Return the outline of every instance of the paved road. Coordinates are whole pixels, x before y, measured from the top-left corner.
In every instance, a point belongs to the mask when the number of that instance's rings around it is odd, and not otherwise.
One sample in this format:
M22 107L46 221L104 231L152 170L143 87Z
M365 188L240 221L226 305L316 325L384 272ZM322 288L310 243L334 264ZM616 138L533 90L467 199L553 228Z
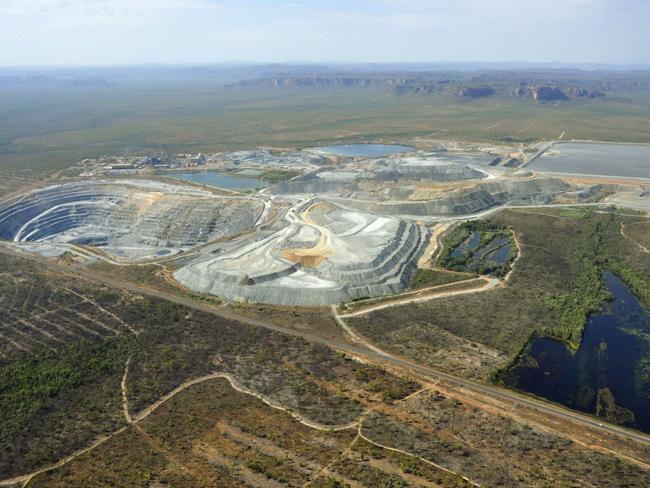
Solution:
M81 269L71 270L67 267L59 265L37 256L19 253L22 257L37 262L51 269L79 276L84 279L104 285L166 300L200 311L216 315L227 319L261 327L284 334L302 338L313 343L319 343L347 353L385 362L408 370L432 382L441 379L450 384L484 395L533 409L558 419L569 420L602 432L619 435L650 446L650 435L626 429L568 409L563 407L489 384L485 384L457 377L429 367L420 365L402 357L397 357L377 349L373 350L348 343L328 339L245 316L225 307L219 307L173 294L143 287L122 281L100 273ZM0 252L13 255L17 254L13 248L0 242Z

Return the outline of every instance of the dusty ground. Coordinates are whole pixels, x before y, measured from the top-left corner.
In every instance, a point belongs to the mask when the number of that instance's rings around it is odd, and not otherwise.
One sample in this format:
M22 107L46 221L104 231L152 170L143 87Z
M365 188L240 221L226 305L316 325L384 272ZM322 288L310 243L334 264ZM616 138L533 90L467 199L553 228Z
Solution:
M286 412L272 408L253 396L233 390L226 380L218 378L189 387L160 406L145 419L59 469L35 477L27 486L83 486L91 480L102 480L97 486L123 485L150 486L154 480L162 486L194 486L198 483L207 483L211 486L328 486L334 480L354 486L400 486L399 482L421 487L484 486L556 486L561 485L598 486L604 478L609 486L643 487L650 479L648 468L618 460L599 450L581 445L583 436L576 434L576 441L550 433L535 424L529 425L519 412L498 411L498 405L479 405L460 391L449 392L440 384L413 393L400 402L375 404L359 417L359 422L339 431L318 431Z
M291 328L300 331L309 332L328 339L346 341L347 337L336 322L330 311L330 308L317 308L287 307L239 303L229 303L228 307L245 316L261 320L265 320L278 325Z

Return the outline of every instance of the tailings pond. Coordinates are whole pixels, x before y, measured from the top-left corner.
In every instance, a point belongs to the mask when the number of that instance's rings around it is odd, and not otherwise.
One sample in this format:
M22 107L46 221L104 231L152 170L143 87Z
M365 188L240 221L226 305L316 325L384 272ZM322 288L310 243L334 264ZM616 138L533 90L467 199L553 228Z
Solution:
M641 178L650 178L650 145L591 143L561 143L555 145L548 151L531 163L531 168L538 171L558 173L588 175L596 175L614 177Z
M311 148L313 151L347 157L364 157L375 158L388 156L393 154L414 152L416 148L410 146L381 144L349 144L347 145L335 145Z
M532 393L574 409L598 415L612 422L621 424L650 433L650 315L621 279L609 272L605 272L604 276L607 288L613 296L613 300L603 305L602 310L589 318L579 349L573 352L563 343L544 337L534 338L517 362L502 378L509 387Z
M169 172L161 173L161 176L169 177L215 187L224 188L234 190L248 190L260 188L266 186L265 182L261 179L255 178L236 176L220 171L186 171L182 172Z

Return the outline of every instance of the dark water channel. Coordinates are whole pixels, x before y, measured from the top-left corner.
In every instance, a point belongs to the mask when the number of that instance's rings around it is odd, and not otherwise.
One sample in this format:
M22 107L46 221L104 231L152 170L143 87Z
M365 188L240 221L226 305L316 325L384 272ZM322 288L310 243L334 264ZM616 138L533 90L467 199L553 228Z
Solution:
M481 269L484 265L490 264L495 265L502 265L507 261L511 251L511 238L508 236L497 236L488 242L481 245L482 232L475 231L462 243L453 250L451 254L452 258L462 258L467 257L467 262L462 271L475 272Z
M464 256L475 251L478 247L480 243L481 232L472 232L470 236L462 243L451 253L452 257L459 257Z
M563 343L544 337L535 337L520 358L504 377L506 384L513 388L529 392L574 409L598 415L610 421L632 427L650 433L650 315L622 280L610 272L604 272L606 285L614 299L603 305L601 311L589 317L579 350L573 351Z
M499 264L503 264L506 260L510 252L510 237L506 236L496 237L479 249L475 251L471 258L472 261L479 262L486 260L490 260L491 256L496 259L492 259Z
M511 252L511 248L510 244L505 244L489 252L485 257L486 260L495 262L498 264L502 264L506 262Z

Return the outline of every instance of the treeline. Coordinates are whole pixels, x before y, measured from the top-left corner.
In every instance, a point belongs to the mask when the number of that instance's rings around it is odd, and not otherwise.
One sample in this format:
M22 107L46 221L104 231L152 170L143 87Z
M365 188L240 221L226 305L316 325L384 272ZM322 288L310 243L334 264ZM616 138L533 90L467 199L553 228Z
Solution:
M577 348L581 339L589 315L598 311L603 302L612 297L605 287L602 271L607 269L618 275L646 305L650 305L650 275L647 271L650 263L641 256L638 250L634 249L620 234L621 218L615 214L599 214L591 213L585 220L584 229L579 233L572 260L579 271L575 285L570 292L559 293L546 301L553 307L558 321L557 326L543 328L542 333L570 342L573 347Z
M604 237L600 243L601 251L606 267L621 277L634 293L645 305L650 307L650 255L640 251L637 246L622 236L620 230L622 221L629 222L630 216L622 219L613 214L608 216L607 225L604 229Z
M602 248L603 234L603 222L599 220L585 219L585 225L582 231L577 234L571 261L577 272L575 284L570 291L557 294L546 300L548 304L552 306L558 325L545 327L541 333L569 342L572 347L577 349L579 345L589 314L596 312L604 301L611 297L606 290L602 274L603 264Z

